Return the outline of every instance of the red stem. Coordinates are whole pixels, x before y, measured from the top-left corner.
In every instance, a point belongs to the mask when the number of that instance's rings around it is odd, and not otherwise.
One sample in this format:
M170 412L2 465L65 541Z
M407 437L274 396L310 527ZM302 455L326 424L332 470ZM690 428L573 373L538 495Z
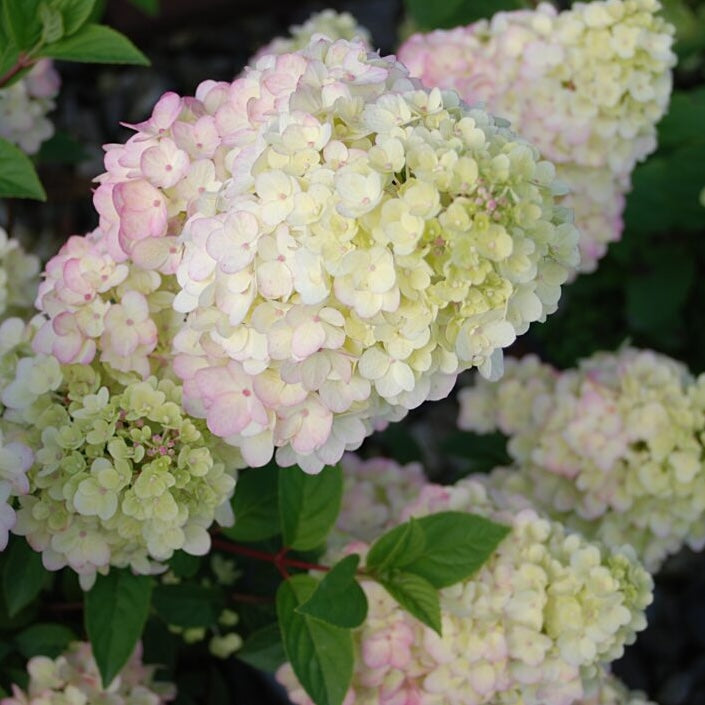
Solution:
M213 538L212 543L214 547L223 551L234 554L248 557L274 564L284 577L288 577L286 571L286 567L296 568L326 572L330 570L331 567L287 557L286 556L288 549L284 548L276 554L269 553L244 546L221 539Z
M3 88L17 74L24 69L29 67L36 61L23 54L20 54L15 65L4 74L0 79L0 88Z

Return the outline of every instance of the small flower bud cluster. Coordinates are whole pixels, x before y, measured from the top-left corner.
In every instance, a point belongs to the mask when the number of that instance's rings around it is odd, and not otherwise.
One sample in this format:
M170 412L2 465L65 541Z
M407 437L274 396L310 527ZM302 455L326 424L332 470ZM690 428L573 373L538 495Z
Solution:
M671 49L673 28L655 13L661 8L657 0L600 0L590 3L576 2L570 9L559 13L551 4L541 3L536 9L497 13L491 20L482 20L466 27L414 35L399 49L399 57L428 87L455 88L468 103L485 102L493 113L510 120L520 133L537 145L542 155L558 164L558 176L568 184L573 194L565 202L576 210L575 217L581 232L582 271L593 271L608 242L619 239L622 228L623 193L629 188L629 176L635 165L656 148L656 124L667 108L671 90L670 70L676 59Z
M496 428L511 436L508 447L519 471L498 469L492 475L498 485L527 495L533 503L568 525L615 547L630 542L649 569L655 571L667 555L678 550L685 542L698 550L705 542L705 467L702 459L705 428L705 378L695 383L681 364L653 352L626 348L614 354L600 353L582 361L577 368L560 373L532 357L507 365L507 375L495 385L480 381L460 393L460 428L484 432Z
M173 700L176 694L175 688L171 683L154 682L155 667L143 665L140 645L122 670L107 687L103 686L89 643L75 641L65 653L54 660L42 655L30 659L27 665L29 682L25 691L13 684L11 696L0 699L0 705L161 705Z
M0 227L0 321L12 315L23 314L31 310L39 281L38 276L40 265L39 259L34 255L25 253L19 243L15 240L8 238L6 231Z
M290 27L290 37L282 37L276 38L257 51L250 63L254 65L260 57L269 54L274 54L278 55L293 52L305 48L315 36L322 35L332 40L342 39L351 40L356 39L364 42L367 47L371 48L371 39L369 31L357 23L354 17L348 12L340 13L332 9L327 9L312 15L304 24Z
M512 527L491 558L471 578L440 591L443 638L404 611L377 582L361 581L369 602L368 620L355 632L357 659L352 683L345 705L387 705L420 702L439 705L451 702L460 705L569 705L594 692L603 674L602 665L622 655L623 649L646 624L643 610L651 601L652 580L629 551L610 552L576 534L567 534L561 525L544 518L531 509L516 510L500 492L490 496L481 482L469 478L449 487L427 484L396 521L448 510L473 512ZM310 699L299 686L289 664L277 673L296 705L310 705ZM345 550L365 553L367 545L357 539ZM358 538L354 529L349 538Z
M121 384L102 376L94 367L83 365L60 365L56 357L22 352L22 341L18 349L7 351L2 367L15 366L14 374L0 392L4 411L0 423L6 437L18 439L0 451L0 468L15 460L17 477L13 494L18 496L14 533L25 536L32 547L41 553L46 569L56 570L68 565L81 576L83 585L90 585L97 571L105 573L110 566L129 566L138 573L149 573L162 569L156 562L168 560L176 549L200 556L210 549L209 527L215 518L222 523L232 520L229 500L236 484L204 423L191 420L181 409L181 388L170 380L153 378ZM229 470L238 464L227 457ZM1 470L4 483L8 471Z
M532 148L481 110L468 110L454 93L422 90L394 58L369 53L363 43L319 38L297 53L264 56L232 84L205 81L190 99L167 93L126 145L110 145L94 201L102 219L87 254L108 257L104 269L80 253L89 243L71 244L49 266L38 304L51 317L51 346L40 334L37 349L74 362L86 362L100 349L101 360L118 369L123 357L143 376L157 336L149 320L158 277L176 274L173 298L160 292L156 299L187 319L173 339L174 371L184 382L184 404L189 414L206 419L210 431L240 449L250 466L264 465L277 450L277 462L315 472L357 446L373 430L426 401L446 396L460 370L477 365L487 374L498 374L502 348L557 308L561 285L577 265L577 234L564 209L554 207L554 168ZM117 323L106 320L116 308Z
M27 154L35 154L45 140L52 136L54 132L53 124L45 117L55 106L54 99L59 92L60 78L49 59L40 59L24 77L10 86L0 89L0 136L16 145Z

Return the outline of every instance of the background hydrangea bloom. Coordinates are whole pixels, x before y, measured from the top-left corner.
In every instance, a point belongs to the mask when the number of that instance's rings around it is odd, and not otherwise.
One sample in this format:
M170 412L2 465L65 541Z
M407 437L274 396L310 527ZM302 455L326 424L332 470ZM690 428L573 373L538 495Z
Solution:
M45 117L55 106L54 99L59 92L60 78L49 59L41 59L35 63L31 70L21 79L10 86L0 89L0 137L7 139L28 154L36 153L44 141L54 134L53 124Z
M8 238L6 231L0 226L0 321L12 315L23 314L31 310L39 281L38 275L40 268L40 261L34 254L25 253L18 241Z
M428 87L455 88L467 102L485 101L491 111L510 120L517 130L538 146L543 156L556 162L559 176L573 191L568 203L576 209L576 222L581 228L581 271L593 271L608 242L618 239L622 230L623 193L629 188L629 176L635 164L656 148L656 123L666 111L671 91L671 69L676 59L671 49L673 28L655 13L661 8L657 0L602 0L589 3L576 2L570 9L559 13L552 5L543 2L534 10L503 12L465 27L414 35L399 49L399 57Z
M616 354L600 353L582 361L577 369L559 372L531 357L507 365L505 377L494 385L481 380L460 392L460 428L484 432L497 428L510 436L508 448L520 471L499 469L492 474L494 483L527 495L533 503L570 525L613 546L631 543L650 570L656 570L666 556L678 550L684 542L699 550L705 541L705 491L702 434L705 429L705 380L694 381L682 364L654 352L624 348Z
M94 199L101 217L100 228L87 239L72 242L50 264L37 303L52 318L35 346L66 361L89 361L98 349L110 367L138 357L129 367L145 376L156 339L149 296L159 288L156 307L170 304L177 316L174 370L184 382L184 404L189 414L206 419L210 431L240 449L249 465L265 465L277 448L277 462L315 472L358 445L374 427L399 418L426 400L446 396L460 370L477 365L488 375L500 372L501 349L556 308L561 286L577 263L576 231L553 201L554 169L533 148L482 111L465 108L454 93L422 90L394 58L368 53L363 43L319 39L300 52L263 58L232 84L204 81L192 99L166 93L127 144L107 146L106 170ZM114 322L121 332L110 335L105 302L116 298L122 296ZM107 264L84 269L85 255L95 254ZM123 333L131 320L137 328L129 340Z
M233 448L221 453L223 444L214 439L201 422L190 419L181 408L181 387L171 380L150 377L144 381L116 382L89 365L60 365L56 357L33 353L29 347L30 334L14 331L15 345L4 352L0 366L4 371L0 398L4 407L0 428L11 443L0 446L0 481L14 484L5 467L14 459L22 465L15 468L16 522L11 531L27 537L29 544L42 554L44 566L52 571L68 565L80 575L83 586L90 585L97 571L105 573L110 566L128 566L140 573L154 572L178 549L200 556L211 547L207 530L214 520L230 524L233 516L228 501L234 488L233 470L240 465ZM10 319L0 329L8 326L19 319Z
M338 12L332 9L327 9L312 15L304 24L289 27L291 37L278 37L257 51L250 63L254 64L262 56L268 54L284 54L305 48L315 35L323 35L333 40L342 39L352 40L357 39L362 41L371 49L371 39L369 31L357 23L354 17L348 12Z
M171 684L154 682L155 667L142 665L141 644L120 673L106 689L102 687L99 673L89 643L74 642L65 653L54 659L43 656L37 656L30 659L27 665L29 681L26 691L13 684L12 696L0 699L0 705L117 705L162 705L173 700L175 696L175 689Z
M646 624L643 611L651 600L652 580L629 553L608 552L528 509L516 511L510 498L490 497L482 484L470 478L450 487L426 484L401 514L394 517L389 524L444 510L471 511L509 525L512 531L485 565L470 579L441 591L443 638L403 611L379 584L362 581L370 605L366 622L356 633L357 663L346 705L419 702L434 703L568 705L593 692L603 677L601 663L612 661ZM311 702L300 687L288 664L277 673L297 705L307 705ZM364 553L367 545L358 539L356 527L349 527L349 538L354 540L346 550ZM413 481L403 469L389 461L388 472L398 471L398 487ZM360 529L364 536L369 528L363 519ZM379 487L390 485L384 478Z

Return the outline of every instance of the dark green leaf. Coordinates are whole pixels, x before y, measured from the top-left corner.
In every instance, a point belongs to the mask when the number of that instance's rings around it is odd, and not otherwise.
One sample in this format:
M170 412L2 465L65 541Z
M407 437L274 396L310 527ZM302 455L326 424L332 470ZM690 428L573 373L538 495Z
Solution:
M685 91L675 91L671 98L668 111L658 126L659 138L659 155L690 142L705 142L705 135L701 127L705 122L705 87L700 87L693 90Z
M280 584L277 594L277 613L286 655L301 685L317 705L341 705L351 682L354 664L353 644L351 631L330 625L297 612L296 608L310 598L318 582L308 575L299 574Z
M194 556L183 551L178 550L169 561L169 566L172 572L177 576L181 578L191 578L195 576L200 568L201 560L200 556Z
M482 18L488 18L500 10L509 10L520 9L524 5L518 0L443 0L443 2L430 2L426 0L404 0L407 11L416 24L422 29L449 28L470 23Z
M343 481L342 472L339 466L327 466L317 475L308 475L297 467L285 468L279 471L278 496L279 510L284 546L303 551L310 550L323 543L339 514L343 489Z
M156 16L159 12L159 0L130 0L133 4L145 13L151 16Z
M46 200L46 194L41 184L31 161L24 153L7 140L0 138L0 198L29 198L43 201Z
M699 196L705 182L702 166L705 161L705 141L687 143L663 155L655 155L636 168L633 174L633 191L628 195L625 216L626 229L636 231L640 234L661 232L678 229L696 231L705 229L705 209L699 201Z
M20 632L15 638L15 642L20 653L28 659L38 655L43 655L55 659L76 637L72 630L60 624L46 623L48 624L35 624Z
M74 34L77 31L88 21L92 14L95 4L95 0L50 0L50 5L62 14L64 31L67 36Z
M441 449L448 454L458 456L467 460L469 472L488 472L495 467L510 464L511 459L506 450L507 440L503 434L499 433L478 434L464 431L459 431L449 435L441 445Z
M3 76L16 64L19 57L19 51L15 43L11 39L3 37L1 27L0 28L0 76ZM4 88L11 85L12 81L9 81L1 87ZM0 20L0 25L3 23Z
M685 252L667 250L660 253L659 260L650 271L628 279L626 286L626 309L630 325L636 330L650 333L656 337L664 326L668 327L678 316L680 308L685 302L694 283L696 273L695 260Z
M2 24L7 28L7 32L20 50L25 51L32 49L39 40L42 32L42 24L39 12L40 0L2 0L3 20Z
M379 582L399 604L403 608L415 617L441 635L441 621L440 602L438 592L427 580L416 574L399 571L395 571Z
M65 132L57 131L54 135L42 144L38 154L38 159L40 163L61 164L77 164L89 157L86 151L83 144Z
M424 578L432 585L437 588L447 587L467 578L483 565L495 550L501 541L511 531L508 527L493 522L483 517L469 513L452 511L447 511L428 515L418 519L426 537L426 548L422 555L402 565L405 572L411 572Z
M92 646L94 656L105 688L106 689L123 667L133 652L142 632L148 614L152 589L152 579L147 576L135 576L128 569L117 570L113 567L107 576L98 576L95 584L85 597L85 627Z
M185 628L213 626L216 622L224 606L223 593L218 589L196 584L185 583L176 585L160 585L155 588L153 594L153 606L158 615L169 624Z
M42 56L70 61L96 63L132 64L148 66L150 61L138 50L127 37L104 25L92 24L86 24L74 34L42 49Z
M62 14L58 10L44 2L39 5L39 13L42 24L42 34L41 38L43 43L51 43L60 40L64 33L64 26Z
M275 672L286 660L286 656L282 642L281 632L277 623L273 623L259 629L248 636L236 654L237 658L258 669L269 672Z
M9 616L13 617L34 600L40 592L47 573L43 567L40 554L30 548L26 542L22 540L13 540L8 551L7 560L4 566L2 578L3 584L3 590Z
M277 535L281 532L278 505L278 468L265 467L249 470L241 474L238 480L232 502L235 519L234 526L223 529L223 533L232 540L253 542L267 539ZM280 472L289 472L289 470L284 470Z
M417 520L412 518L387 532L378 538L369 550L366 561L367 568L378 575L390 568L401 568L422 555L426 549L426 536L421 526Z
M342 628L356 628L363 623L367 615L368 605L366 596L356 579L356 573L360 558L358 554L351 554L341 560L326 573L309 599L298 608L299 612Z

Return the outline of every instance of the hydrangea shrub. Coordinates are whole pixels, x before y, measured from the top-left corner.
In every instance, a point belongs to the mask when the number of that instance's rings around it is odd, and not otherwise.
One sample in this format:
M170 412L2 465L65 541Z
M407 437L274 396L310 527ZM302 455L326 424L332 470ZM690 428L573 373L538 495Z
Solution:
M191 97L166 92L125 143L108 145L93 197L98 227L69 238L43 268L0 228L0 634L0 705L159 705L178 699L175 687L160 681L162 670L179 681L178 702L226 703L234 658L275 673L294 703L322 705L654 705L610 675L610 665L645 627L655 571L682 543L702 547L704 503L702 488L703 384L674 359L630 348L597 355L562 373L531 356L503 367L503 349L557 310L563 284L592 269L619 232L633 168L656 148L655 130L670 97L673 31L654 0L598 0L560 12L547 4L408 39L396 58L375 53L369 33L348 14L325 11L260 50L233 82L203 81ZM43 195L29 158L53 129L46 118L59 84L51 59L143 63L145 58L127 39L101 24L95 0L28 0L0 11L0 160L0 197ZM447 397L460 373L474 368L482 377L459 393L462 428L506 433L514 466L443 485L431 483L421 463L345 453L426 402Z

